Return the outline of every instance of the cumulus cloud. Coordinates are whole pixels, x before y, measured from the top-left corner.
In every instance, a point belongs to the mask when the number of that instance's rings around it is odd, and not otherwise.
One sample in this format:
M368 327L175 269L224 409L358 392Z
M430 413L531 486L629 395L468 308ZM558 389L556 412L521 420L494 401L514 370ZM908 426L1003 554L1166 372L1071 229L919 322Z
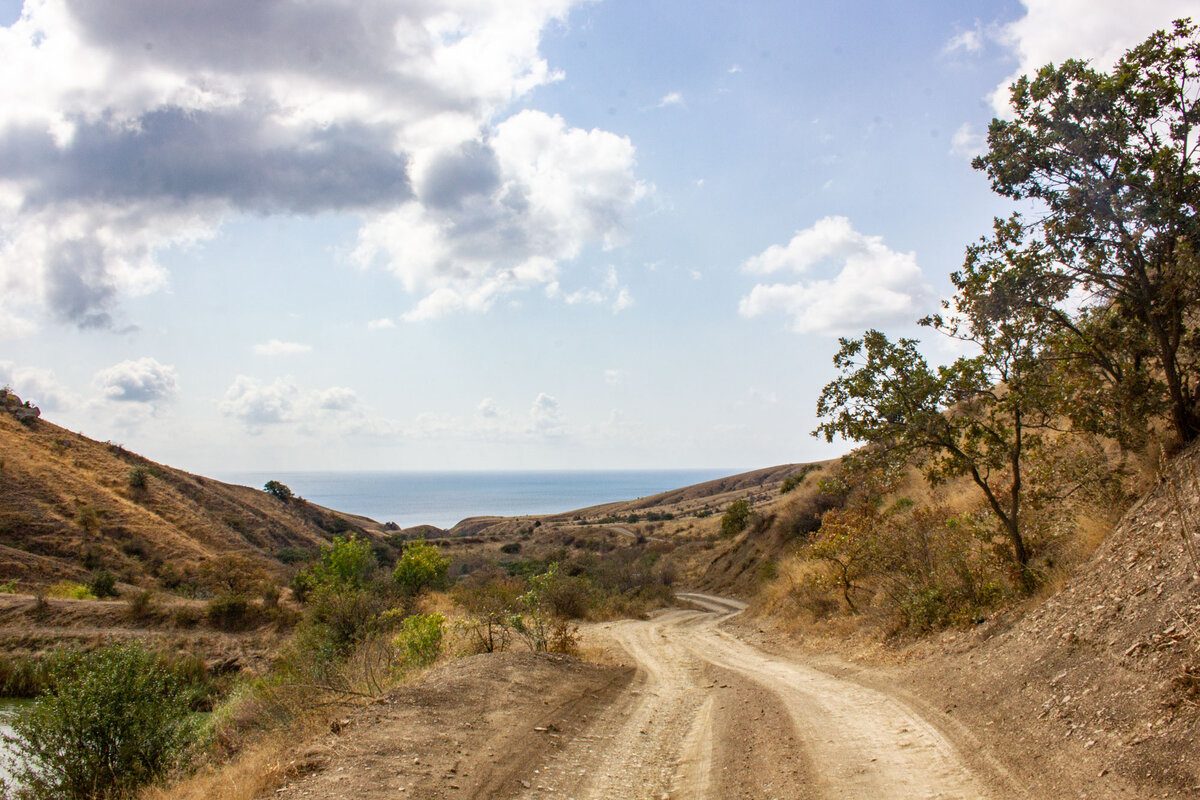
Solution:
M420 300L416 318L457 309L485 309L500 293L553 280L560 266L590 244L611 246L621 241L643 187L633 176L633 149L628 140L605 131L577 129L532 109L503 118L514 100L558 77L538 52L542 31L582 0L517 0L502 4L447 0L400 4L383 0L249 3L227 0L201 5L140 0L112 3L41 0L25 3L20 20L0 31L0 56L7 72L0 96L0 319L19 320L0 334L19 335L40 312L84 328L112 327L125 296L157 290L167 279L157 259L164 249L209 238L229 215L353 213L362 219L357 256L389 267Z
M485 398L477 405L477 412L479 416L485 419L496 419L499 415L499 410L496 404L492 398Z
M178 392L179 388L175 370L172 366L164 365L149 356L135 360L123 361L96 373L94 380L101 396L110 401L122 403L139 403L153 406L172 400Z
M920 304L932 297L932 289L926 284L914 253L901 253L888 248L880 236L870 236L857 232L846 217L826 217L807 229L799 231L786 245L774 245L743 263L743 270L754 275L787 272L804 274L820 267L825 275L788 283L758 284L740 301L739 312L749 317L772 312L782 312L792 317L792 328L797 332L836 335L895 322L910 322Z
M265 343L255 345L253 349L257 355L270 356L281 356L298 355L312 351L312 346L306 344L293 342L287 342L276 339L272 339Z
M380 430L386 426L379 421L365 420L358 412L360 399L352 389L337 386L319 390L302 390L291 377L280 378L268 383L252 377L242 375L236 377L227 390L219 407L223 414L238 420L252 433L257 433L268 427L286 424L311 425L318 422L333 423L353 411L352 427L356 429L368 423Z
M530 411L533 432L542 435L558 435L563 432L559 404L557 398L545 393L539 393L533 402Z
M20 366L13 362L0 360L0 386L10 387L24 401L28 401L45 412L63 411L75 405L76 399L73 395L57 378L51 370L32 367Z
M1009 85L1019 76L1031 73L1047 63L1059 63L1070 58L1090 59L1096 68L1110 68L1126 50L1142 41L1153 31L1168 27L1174 19L1196 15L1194 0L1142 0L1134 4L1123 0L1021 0L1026 10L1025 16L1005 26L1000 34L1000 40L1015 52L1019 65L1013 74L995 89L991 97L994 108L999 115L1008 115Z
M623 378L623 374L621 370L617 369L606 369L604 373L605 382L611 385L619 385Z
M628 139L605 131L569 128L561 117L526 109L498 124L485 142L471 142L415 159L413 173L418 198L368 222L360 231L354 256L361 265L382 264L397 276L408 291L424 295L414 309L402 316L408 322L424 321L460 311L485 311L507 293L539 286L556 289L562 262L574 259L592 242L609 249L626 241L635 206L649 189L634 175L634 148Z

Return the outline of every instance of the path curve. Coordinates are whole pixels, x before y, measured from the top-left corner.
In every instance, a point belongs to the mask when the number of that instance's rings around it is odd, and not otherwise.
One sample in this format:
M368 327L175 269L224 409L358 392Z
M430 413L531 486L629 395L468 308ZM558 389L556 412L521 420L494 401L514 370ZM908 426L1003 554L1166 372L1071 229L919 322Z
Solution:
M802 800L987 800L1008 796L1001 776L974 774L949 740L910 706L885 692L828 674L785 657L767 654L720 629L718 624L746 607L742 603L709 595L685 592L679 599L698 608L670 610L645 621L629 620L602 625L598 633L635 663L637 671L630 691L596 718L587 730L546 759L518 798L566 797L581 800L624 798L795 798Z

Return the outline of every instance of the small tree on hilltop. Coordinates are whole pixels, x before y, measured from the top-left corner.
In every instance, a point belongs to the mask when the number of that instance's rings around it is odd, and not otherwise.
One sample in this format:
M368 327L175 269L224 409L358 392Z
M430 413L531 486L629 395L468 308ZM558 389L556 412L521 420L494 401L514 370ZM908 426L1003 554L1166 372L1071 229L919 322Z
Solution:
M291 489L283 483L276 480L269 480L264 486L264 490L281 501L285 502L289 502L294 499L294 495Z

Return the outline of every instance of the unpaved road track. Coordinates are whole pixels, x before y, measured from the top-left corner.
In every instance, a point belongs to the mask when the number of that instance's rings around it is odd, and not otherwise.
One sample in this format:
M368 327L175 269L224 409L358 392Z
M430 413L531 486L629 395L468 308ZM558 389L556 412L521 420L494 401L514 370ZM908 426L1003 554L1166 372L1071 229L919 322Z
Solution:
M743 608L740 603L692 593L681 598L705 610L671 610L648 621L623 621L604 626L599 632L626 653L638 669L631 687L581 734L547 757L517 796L529 800L551 796L590 800L625 798L786 798L856 800L980 800L1023 795L1002 776L974 773L945 736L902 702L885 693L781 657L766 654L717 628L720 622Z
M540 654L506 653L460 659L431 672L425 681L395 691L346 719L341 731L295 755L297 777L273 796L282 800L429 800L452 799L693 800L984 800L1031 797L1029 792L997 773L967 733L955 731L956 750L945 735L892 694L753 647L719 628L720 623L741 610L741 603L691 593L680 597L695 608L669 610L644 621L626 620L589 628L588 640L630 666L619 668Z

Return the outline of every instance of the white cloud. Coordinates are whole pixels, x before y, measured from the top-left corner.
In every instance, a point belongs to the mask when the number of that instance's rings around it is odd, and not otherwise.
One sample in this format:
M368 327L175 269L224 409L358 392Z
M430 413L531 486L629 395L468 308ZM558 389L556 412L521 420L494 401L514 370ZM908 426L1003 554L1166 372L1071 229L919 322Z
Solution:
M173 400L179 389L176 373L172 366L164 365L149 356L135 360L123 361L96 373L94 380L101 396L107 400L123 403L138 403L154 406Z
M375 330L392 329L396 327L395 322L389 318L382 318L379 319L368 321L367 326L369 330Z
M226 392L224 399L219 407L223 414L237 418L251 430L258 430L266 426L295 420L295 399L300 391L290 379L278 379L268 385L248 376L238 376Z
M413 323L463 311L486 311L505 294L537 287L557 287L561 263L573 260L591 243L609 249L625 242L636 205L649 189L634 176L634 148L628 139L605 131L571 128L559 117L527 109L497 125L487 141L469 141L416 159L412 170L417 199L368 222L360 232L354 258L362 265L381 263L401 280L408 292L425 295L403 318Z
M969 160L987 151L986 137L973 129L969 123L963 123L954 133L951 140L950 154L959 157L965 158Z
M984 34L981 26L977 21L975 27L971 29L962 31L951 38L943 48L943 53L952 54L961 51L969 53L976 53L982 50L984 42Z
M499 409L492 398L485 398L477 405L477 412L479 416L485 419L496 419L499 415Z
M1108 69L1131 47L1139 43L1155 30L1166 28L1177 18L1197 15L1195 0L1140 0L1136 3L1125 0L1021 0L1026 9L1025 16L1005 26L1000 35L1000 40L1015 52L1020 66L992 94L992 104L997 114L1008 115L1009 85L1019 76L1032 73L1047 63L1058 63L1071 58L1088 59L1099 69Z
M657 105L658 108L664 108L672 106L684 106L684 98L681 92L676 91L672 91L661 98Z
M545 436L555 436L563 433L559 403L555 397L545 393L539 393L533 402L530 411L533 432Z
M276 339L272 339L265 343L255 345L253 349L257 355L268 356L285 356L296 355L306 353L311 351L312 347L306 344L293 342L287 342Z
M560 299L568 305L588 304L593 305L608 305L615 314L633 305L633 298L627 286L621 284L615 268L610 266L603 282L599 287L582 289L568 293L563 292L557 282L550 283L546 288L547 296L556 299Z
M826 217L807 229L797 232L786 246L774 245L743 263L743 270L750 273L769 274L784 271L804 274L820 265L833 275L790 283L758 284L740 301L739 312L748 317L771 312L782 312L792 317L792 327L795 332L834 335L859 331L865 327L912 321L918 306L933 296L912 253L899 253L887 247L880 236L868 236L855 231L846 217Z
M392 427L386 421L369 418L361 412L358 394L350 388L336 386L315 390L300 389L291 377L280 378L268 383L252 377L241 375L236 377L226 392L219 408L224 415L237 419L252 433L257 433L268 427L289 424L297 425L306 432L324 431L385 433Z
M53 372L47 369L20 366L10 361L0 361L0 386L8 386L24 401L28 401L45 412L63 411L70 408L76 404L76 398L57 378Z
M614 246L624 240L633 205L647 189L633 175L633 148L629 140L605 131L570 128L561 119L528 109L504 119L515 100L560 77L538 53L542 32L583 0L515 0L501 4L462 0L260 3L220 1L203 5L134 0L108 5L41 0L25 3L20 20L0 32L0 56L7 78L0 86L0 313L2 336L21 335L43 314L84 328L113 327L124 297L161 289L168 279L157 258L165 249L212 237L223 220L235 215L353 213L363 219L357 254L388 266L420 301L412 314L419 318L454 309L485 310L502 293L549 282L588 245Z
M623 379L623 373L617 369L607 369L604 373L605 382L611 385L619 385Z
M317 392L314 397L316 408L325 411L347 411L353 409L358 403L357 394L351 389L344 387L332 387Z

